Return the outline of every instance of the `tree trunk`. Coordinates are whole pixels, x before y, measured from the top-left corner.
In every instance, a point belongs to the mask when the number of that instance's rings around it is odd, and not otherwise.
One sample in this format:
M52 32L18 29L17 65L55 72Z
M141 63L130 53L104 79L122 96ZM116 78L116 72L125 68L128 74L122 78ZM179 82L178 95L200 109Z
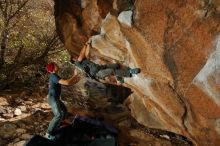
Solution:
M0 67L5 64L5 58L4 57L6 49L6 45L8 32L7 28L6 28L2 31L1 36L1 46L0 50L1 48L0 53Z

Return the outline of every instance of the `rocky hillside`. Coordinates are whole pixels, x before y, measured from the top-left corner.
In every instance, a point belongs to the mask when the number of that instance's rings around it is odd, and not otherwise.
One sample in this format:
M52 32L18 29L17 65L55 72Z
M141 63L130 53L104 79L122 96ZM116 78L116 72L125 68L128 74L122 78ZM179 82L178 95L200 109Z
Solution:
M91 55L92 60L99 63L112 62L118 62L122 65L133 67L140 67L142 71L140 75L125 80L127 84L134 92L126 102L131 111L132 116L141 124L148 127L170 131L188 137L195 145L204 146L209 146L220 145L220 62L219 58L220 48L220 4L219 0L73 0L55 0L55 13L57 28L64 43L70 54L78 54L84 43L88 40L87 36L92 36Z

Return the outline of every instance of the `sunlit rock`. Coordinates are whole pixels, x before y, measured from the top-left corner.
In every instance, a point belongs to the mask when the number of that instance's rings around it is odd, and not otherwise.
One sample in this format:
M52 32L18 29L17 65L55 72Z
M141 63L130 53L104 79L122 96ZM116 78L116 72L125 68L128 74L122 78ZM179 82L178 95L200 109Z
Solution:
M11 113L7 113L2 115L4 117L2 118L8 119L13 118L14 115Z
M27 110L26 106L21 106L17 107L22 111L20 112L26 112Z
M6 98L0 97L0 106L4 106L9 105L9 104Z
M5 123L4 125L0 127L0 136L4 139L14 138L16 135L15 131L17 127L17 125L10 123Z
M63 41L70 54L79 54L82 45L86 42L88 33L91 36L92 44L90 49L91 53L91 60L98 63L117 62L125 66L141 68L141 74L125 79L126 85L135 92L126 100L126 105L130 108L132 116L140 123L145 126L169 131L184 135L191 140L194 144L204 146L220 145L219 124L218 120L220 117L220 70L220 57L219 46L220 19L219 4L218 0L208 1L197 1L191 0L187 1L169 0L158 1L152 0L127 0L105 0L98 1L94 0L84 0L79 3L70 3L70 0L66 0L62 6L55 5L55 8L60 7L64 9L56 13L57 28L63 38Z
M17 130L16 128L16 132L15 130L17 136L19 136L25 133L27 131L25 129L19 128Z
M216 41L216 50L211 54L210 55L206 63L199 73L197 75L193 81L193 83L206 93L214 103L220 106L220 77L219 79L220 71L220 36L219 36Z
M119 14L118 18L119 22L127 25L130 26L132 25L132 17L133 13L130 9L129 11L124 11Z
M1 106L0 107L0 114L6 114L7 112L5 107Z
M10 146L22 146L27 142L25 141L21 141L11 144L8 145Z
M22 114L22 113L21 109L17 108L16 108L14 112L14 115L18 116Z
M22 134L20 138L24 140L28 140L33 136L27 133L24 134Z

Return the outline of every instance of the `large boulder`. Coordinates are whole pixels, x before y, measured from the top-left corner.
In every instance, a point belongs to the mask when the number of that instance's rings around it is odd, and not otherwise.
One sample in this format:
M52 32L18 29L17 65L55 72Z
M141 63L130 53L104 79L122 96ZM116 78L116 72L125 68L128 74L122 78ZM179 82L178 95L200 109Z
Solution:
M134 92L127 101L128 106L131 110L131 114L140 123L148 127L161 129L181 134L189 138L195 145L206 146L220 145L220 58L220 4L218 0L209 1L203 0L98 0L55 0L55 14L57 29L66 47L70 54L78 54L84 43L88 40L88 36L92 37L91 59L99 63L114 62L118 62L125 66L136 67L140 67L142 71L139 75L125 80L127 84Z

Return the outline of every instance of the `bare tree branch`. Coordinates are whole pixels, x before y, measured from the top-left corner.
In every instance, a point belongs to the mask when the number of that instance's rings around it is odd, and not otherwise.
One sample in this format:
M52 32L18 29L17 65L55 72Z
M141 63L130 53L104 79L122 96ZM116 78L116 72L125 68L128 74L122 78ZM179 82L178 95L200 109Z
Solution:
M0 53L0 67L5 63L4 54L5 54L6 46L8 32L7 28L3 30L1 34L1 41L0 50L1 48Z
M0 10L2 11L3 17L3 22L6 23L7 17L7 11L6 13L7 6L6 2L2 3L0 5Z
M67 49L61 49L50 53L49 52L47 56L50 56L58 53L61 52L65 51Z
M4 58L5 52L7 48L8 34L11 28L13 28L14 24L13 23L12 27L9 27L10 23L10 20L19 14L21 9L26 5L29 0L21 1L19 0L15 2L17 3L12 2L7 0L8 1L3 1L5 2L0 4L0 8L3 13L4 27L1 33L0 56L0 67L5 63L5 59ZM14 5L16 5L19 7L14 11L16 12L12 12Z
M10 8L8 14L8 18L9 16L9 15L13 13L13 5L11 3Z
M0 5L0 10L2 13L4 17L4 9L1 3Z
M38 63L42 61L46 56L48 56L49 51L55 47L54 45L59 41L59 38L57 34L56 34L54 35L49 39L46 41L46 45L47 44L45 48L41 50L43 50L43 51L40 56L36 57L37 58L34 58L31 56L28 57L18 64L23 64L23 66L25 66Z
M10 20L15 17L16 15L19 14L20 10L27 4L28 1L30 0L26 0L22 3L21 4L18 4L18 7L17 10L13 14L10 14L10 16L9 16L8 20ZM19 3L19 2L18 2Z
M5 19L8 20L8 11L9 1L5 1Z
M4 0L3 4L0 0L0 13L3 12L0 16L4 22L4 28L3 26L4 33L0 34L4 39L2 42L0 39L0 46L4 46L0 48L0 60L5 57L7 59L12 59L13 55L13 63L9 62L5 62L4 66L0 70L0 72L4 71L4 74L13 77L14 73L21 71L23 67L39 64L45 61L47 56L55 54L61 52L65 50L58 36L55 32L55 26L52 24L54 20L51 12L48 20L41 19L41 17L44 17L44 14L37 15L34 13L27 13L29 12L36 12L38 7L34 5L29 5L30 0ZM50 12L50 8L46 7L40 3L39 3L41 11ZM12 52L11 56L6 56L7 52L3 53L8 49ZM38 31L43 30L42 33ZM36 19L40 16L39 20ZM28 11L24 11L27 9ZM9 38L7 38L9 34ZM18 50L17 52L14 50ZM18 41L21 40L21 42Z
M19 61L20 56L21 58L22 51L24 48L23 44L22 46L20 46L18 51L13 62L14 62L18 63Z

